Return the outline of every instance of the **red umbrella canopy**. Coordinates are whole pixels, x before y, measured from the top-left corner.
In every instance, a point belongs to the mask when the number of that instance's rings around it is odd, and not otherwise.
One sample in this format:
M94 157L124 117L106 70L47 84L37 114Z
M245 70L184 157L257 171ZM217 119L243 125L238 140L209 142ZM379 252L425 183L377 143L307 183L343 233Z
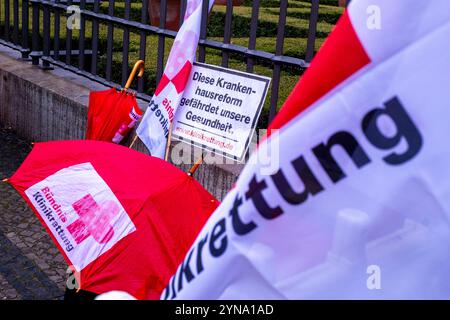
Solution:
M160 294L183 259L200 230L219 202L194 179L172 165L157 158L151 157L119 145L97 141L80 140L37 143L22 165L9 181L28 203L49 233L68 263L80 274L80 285L82 289L101 294L113 290L123 290L140 299L159 299Z
M119 143L142 116L142 112L137 104L135 96L131 94L128 94L123 91L118 91L114 88L103 91L90 92L88 114L86 139L91 140L98 140Z

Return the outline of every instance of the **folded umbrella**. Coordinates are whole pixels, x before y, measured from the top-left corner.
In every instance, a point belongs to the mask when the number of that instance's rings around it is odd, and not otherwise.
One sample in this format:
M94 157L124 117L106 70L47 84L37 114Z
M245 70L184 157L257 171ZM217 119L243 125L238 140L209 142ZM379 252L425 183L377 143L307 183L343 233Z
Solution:
M91 92L89 98L88 116L87 125L86 139L91 140L96 140L120 143L122 140L141 118L143 114L137 103L135 95L127 92L128 90L139 68L140 68L139 77L143 76L144 70L144 62L139 59L136 63L124 89L119 91L115 88L102 91Z

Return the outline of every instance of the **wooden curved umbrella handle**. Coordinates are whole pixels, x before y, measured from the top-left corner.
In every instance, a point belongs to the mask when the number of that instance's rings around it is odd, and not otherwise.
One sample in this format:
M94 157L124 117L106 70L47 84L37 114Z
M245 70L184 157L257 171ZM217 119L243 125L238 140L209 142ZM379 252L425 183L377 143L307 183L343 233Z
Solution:
M190 176L191 176L197 171L198 167L202 164L203 160L203 153L202 156L198 159L197 160L195 163L190 169L187 174Z
M144 74L145 68L145 64L143 60L138 60L135 64L129 77L125 85L124 90L127 91L130 87L135 77L138 70L139 68L139 72L138 77L142 77Z

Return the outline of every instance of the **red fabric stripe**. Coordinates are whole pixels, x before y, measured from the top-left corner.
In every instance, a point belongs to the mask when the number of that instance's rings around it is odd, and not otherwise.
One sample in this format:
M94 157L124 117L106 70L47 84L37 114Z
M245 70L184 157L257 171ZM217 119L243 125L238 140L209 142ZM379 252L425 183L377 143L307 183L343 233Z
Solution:
M190 73L192 68L192 65L190 61L187 61L183 67L173 79L171 80L175 87L177 91L177 93L181 93L185 88L188 82Z
M157 97L165 87L170 83L170 80L164 73L154 93Z
M349 18L347 10L342 16L333 31L329 36L309 67L295 87L285 102L282 108L269 127L268 134L270 136L270 129L279 129L296 116L342 82L356 72L365 66L370 63L370 59L359 40Z

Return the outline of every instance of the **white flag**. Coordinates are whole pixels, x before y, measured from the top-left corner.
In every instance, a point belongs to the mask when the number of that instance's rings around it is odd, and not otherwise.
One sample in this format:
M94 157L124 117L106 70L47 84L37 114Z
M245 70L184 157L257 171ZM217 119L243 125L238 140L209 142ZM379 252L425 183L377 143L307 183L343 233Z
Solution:
M343 299L450 298L450 222L450 89L450 0L353 0L348 9L289 98L271 126L278 134L267 137L249 161L270 153L271 146L278 145L280 151L279 162L271 164L275 169L270 172L260 163L246 166L233 189L206 224L162 295L161 299Z
M185 87L189 79L190 72L194 61L199 38L201 22L202 8L202 0L188 0L185 17L184 21L176 37L173 45L162 77L141 122L136 131L139 137L144 143L149 150L152 156L164 158L169 130ZM215 0L209 0L209 10L210 10Z

